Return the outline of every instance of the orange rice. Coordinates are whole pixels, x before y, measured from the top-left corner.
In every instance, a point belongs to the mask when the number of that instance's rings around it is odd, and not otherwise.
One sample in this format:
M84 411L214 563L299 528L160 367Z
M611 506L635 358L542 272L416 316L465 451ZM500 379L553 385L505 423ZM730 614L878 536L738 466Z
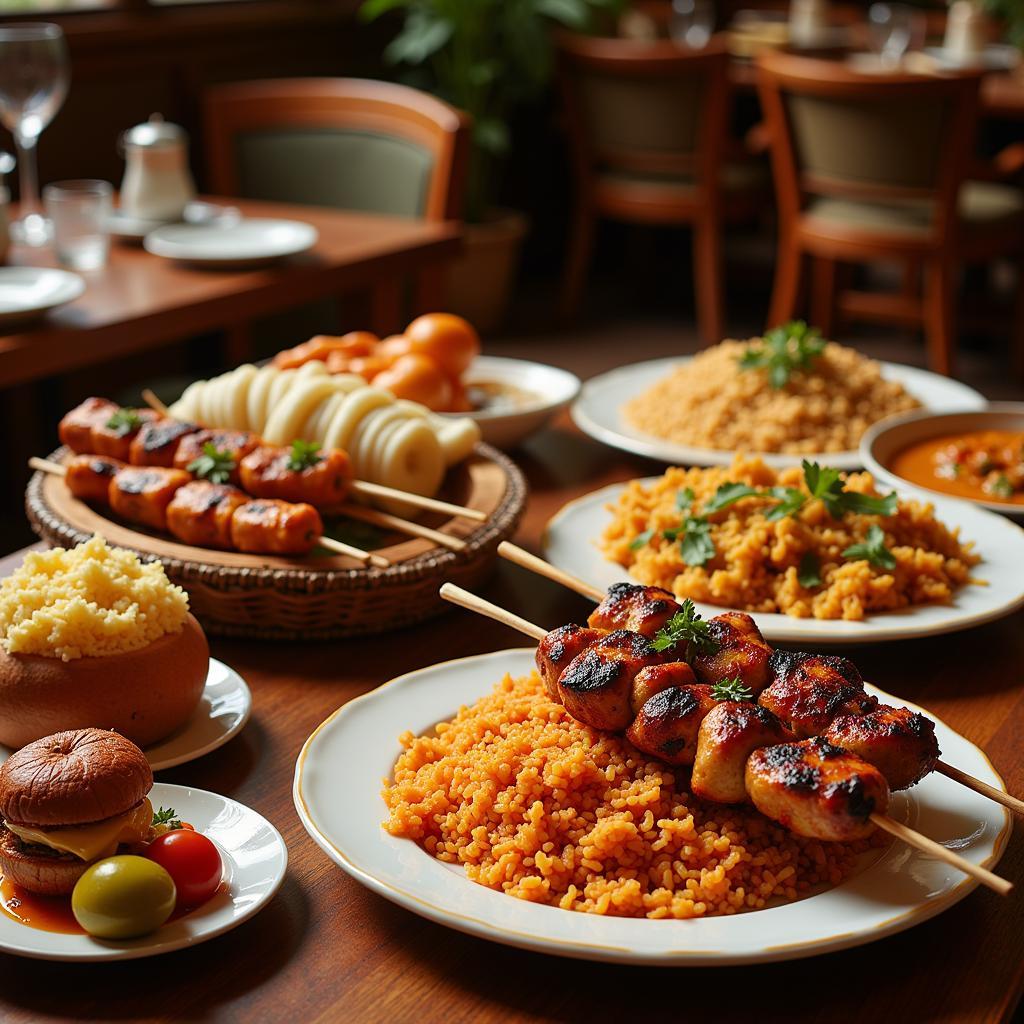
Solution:
M872 842L826 843L794 836L751 808L702 803L685 790L685 772L647 758L621 736L597 731L576 721L548 697L536 672L517 680L508 675L488 695L423 737L405 733L392 780L386 780L383 792L390 814L383 826L393 835L412 839L441 861L463 864L469 879L517 898L570 910L627 917L688 918L725 914L764 907L769 900L791 901L848 877Z

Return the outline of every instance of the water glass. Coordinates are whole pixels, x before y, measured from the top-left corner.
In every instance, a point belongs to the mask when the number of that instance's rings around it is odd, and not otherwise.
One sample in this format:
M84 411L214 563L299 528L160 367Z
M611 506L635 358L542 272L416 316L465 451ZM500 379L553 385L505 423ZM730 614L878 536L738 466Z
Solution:
M715 21L715 10L711 0L673 0L669 28L670 37L678 44L690 49L701 49L707 46L714 31Z
M43 194L47 214L51 222L54 247L58 262L72 270L93 270L103 267L106 263L109 251L109 224L112 208L112 186L109 182L94 180L75 180L55 183L44 187Z

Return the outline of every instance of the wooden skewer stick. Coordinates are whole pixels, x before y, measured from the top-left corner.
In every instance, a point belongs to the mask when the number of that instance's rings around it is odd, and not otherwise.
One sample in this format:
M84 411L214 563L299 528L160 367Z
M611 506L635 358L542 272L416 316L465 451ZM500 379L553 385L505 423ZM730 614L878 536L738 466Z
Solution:
M444 583L440 589L440 595L444 600L500 622L538 641L546 636L548 631L518 616L513 613L451 583Z
M366 522L373 525L429 540L455 551L461 551L467 544L464 540L381 511L352 504L339 505L338 511L344 516Z
M480 510L459 505L366 481L352 481L351 488L354 493L367 497L375 497L399 500L414 507L480 522L486 522L489 516ZM143 399L148 406L164 416L171 416L170 410L148 387L141 392Z
M1024 801L984 782L939 759L935 766L935 770L943 774L954 781L978 793L991 799L1019 815L1024 815Z
M1013 884L990 871L965 859L941 844L924 836L916 831L884 814L872 813L869 818L875 825L904 842L948 864L969 875L999 894L1005 896L1012 890Z
M951 865L976 879L1001 895L1007 895L1013 887L1011 883L982 867L976 865L936 842L883 814L873 813L869 818L874 824L910 845ZM547 634L546 630L482 598L451 583L445 583L439 591L443 599L500 622L540 642Z
M380 568L388 568L392 564L386 557L344 543L331 538L321 536L318 542L319 546L336 553L345 555ZM56 476L65 477L67 471L65 466L55 462L32 456L28 461L31 468Z
M599 603L606 596L600 589L561 570L542 559L508 542L502 542L497 549L500 555L520 566L561 584L574 591ZM935 770L979 794L991 799L1017 814L1024 816L1024 801L1008 794L959 769L940 760L936 763Z
M488 515L483 511L459 505L370 482L357 480L350 483L353 493L368 497L378 497L398 500L410 505L428 510L481 522L487 521Z
M600 589L552 565L543 559L510 542L504 540L497 549L499 555L524 568L545 577L597 602L601 601L605 595Z

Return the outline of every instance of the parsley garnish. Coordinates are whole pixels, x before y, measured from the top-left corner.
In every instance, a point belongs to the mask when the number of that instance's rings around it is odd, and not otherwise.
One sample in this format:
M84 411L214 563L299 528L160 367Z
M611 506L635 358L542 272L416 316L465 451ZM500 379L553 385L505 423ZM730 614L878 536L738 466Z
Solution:
M206 479L215 484L222 484L228 481L236 466L235 460L232 452L227 449L218 449L213 442L206 442L203 446L203 454L192 461L187 465L187 470L198 478Z
M676 508L682 511L689 510L695 499L695 493L691 487L682 488L677 494L676 501Z
M1012 498L1014 491L1013 486L1005 474L1000 474L992 483L988 485L987 490L992 494L998 497L1005 498Z
M880 568L891 570L895 568L897 563L893 554L885 545L885 534L877 524L872 524L868 530L865 542L852 545L842 552L844 557L854 560L867 560L870 564Z
M752 342L739 359L741 369L767 368L770 385L777 390L783 388L795 370L807 370L824 349L826 343L817 328L811 328L803 321L793 321L768 331L760 342Z
M663 530L663 536L670 541L679 540L682 560L685 564L697 567L702 566L716 554L713 541L710 536L711 524L702 516L685 515L680 527Z
M897 503L896 493L892 492L880 498L876 498L856 492L845 490L839 470L803 460L802 465L806 484L812 498L820 499L834 518L839 519L847 512L890 516L896 511Z
M753 693L738 675L737 677L721 680L712 687L712 698L718 701L735 701L746 702L753 701Z
M820 566L817 556L813 552L809 551L803 555L799 564L797 577L800 585L806 589L810 589L821 585Z
M289 470L300 472L318 463L323 458L318 454L321 445L317 442L307 442L297 438L292 444L287 466Z
M636 551L647 545L653 537L655 532L652 528L639 533L630 543L628 548L632 551Z
M139 429L142 425L142 421L136 410L122 406L110 417L106 424L107 429L113 430L118 437L123 437Z
M168 830L176 830L182 828L182 824L175 809L171 808L165 808L161 806L153 815L151 823L151 827L163 826Z
M797 488L777 486L769 489L768 494L778 500L778 504L769 509L765 513L766 518L773 522L789 516L794 516L806 502L807 496L804 492Z
M653 643L653 649L657 652L673 650L681 643L686 645L686 660L691 660L696 654L715 654L721 645L711 636L709 624L702 620L692 601L687 598L682 603L679 611L675 613L665 626L656 633Z
M719 486L714 495L704 505L702 512L705 516L719 511L746 497L758 496L759 492L754 488L742 483L730 482Z

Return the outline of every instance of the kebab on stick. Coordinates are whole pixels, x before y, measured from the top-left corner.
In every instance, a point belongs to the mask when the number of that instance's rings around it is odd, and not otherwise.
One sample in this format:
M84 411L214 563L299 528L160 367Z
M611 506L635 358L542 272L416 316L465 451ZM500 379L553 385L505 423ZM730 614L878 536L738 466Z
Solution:
M386 557L322 536L322 522L314 506L275 499L255 498L230 485L192 479L191 474L177 468L127 465L109 456L76 455L66 465L34 457L28 461L33 469L65 478L72 493L86 501L108 504L118 515L130 521L166 532L191 545L263 554L303 554L317 546L384 568L391 564Z
M798 834L828 841L843 841L865 836L875 826L968 874L1003 896L1012 889L1012 884L887 816L890 788L882 772L868 761L818 735L799 740L781 731L784 742L754 741L743 755L743 794L759 811ZM573 716L596 728L621 727L639 696L635 682L646 669L666 662L647 656L656 652L650 639L625 629L607 633L590 627L588 631L599 635L573 657L558 678L555 698ZM701 727L715 705L703 691L717 688L699 685L667 688L649 697L626 731L627 738L645 752L651 752L650 740L667 745L669 763L685 764L722 755L706 741L701 743ZM557 630L550 632L448 582L441 589L442 598L507 625L548 646L558 662L566 635ZM696 754L688 760L671 758L672 751L694 746L682 732L697 736ZM537 661L549 695L552 689L544 666L547 655L539 645ZM604 669L588 675L582 663L603 660ZM592 700L594 689L605 689L604 699ZM601 684L614 676L616 683L611 687ZM615 664L621 654L628 667ZM705 789L704 799L716 799ZM764 709L765 721L771 713Z
M625 583L615 584L606 592L554 566L535 555L509 542L502 542L497 549L501 556L518 565L558 583L599 604L598 612L620 604L618 615L622 615L623 598L643 592L649 595L656 591L659 596L652 598L654 605L663 606L662 613L671 617L680 607L673 595L660 589ZM1016 814L1024 816L1024 801L986 783L936 757L932 768L950 779L1002 805ZM859 729L847 715L839 720L825 734L840 745L856 749ZM919 729L919 723L910 719L908 709L886 709L899 712L898 720L889 717L889 722L899 735L905 737ZM867 716L865 723L870 726L881 726L884 714L880 711ZM777 658L786 657L786 652L778 651ZM641 624L638 631L646 632ZM751 621L750 616L742 616ZM905 788L901 785L893 788Z

